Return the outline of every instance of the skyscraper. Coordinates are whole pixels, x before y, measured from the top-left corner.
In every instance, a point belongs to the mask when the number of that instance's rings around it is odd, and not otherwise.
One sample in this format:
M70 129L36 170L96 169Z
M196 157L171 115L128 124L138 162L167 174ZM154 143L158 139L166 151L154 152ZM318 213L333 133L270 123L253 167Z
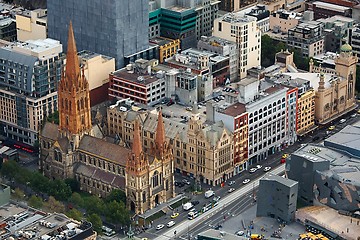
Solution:
M67 32L70 20L72 21L77 44L78 50L88 50L116 58L116 68L123 67L124 63L123 57L144 50L148 47L148 29L149 23L148 0L104 0L100 1L96 0L47 0L48 14L48 33L49 37L59 40L65 47L67 44Z

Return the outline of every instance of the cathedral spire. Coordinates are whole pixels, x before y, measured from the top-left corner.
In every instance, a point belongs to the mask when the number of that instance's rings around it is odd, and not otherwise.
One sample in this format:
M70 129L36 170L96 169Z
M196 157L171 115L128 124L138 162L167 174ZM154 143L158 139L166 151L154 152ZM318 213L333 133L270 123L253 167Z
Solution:
M66 75L68 79L77 80L80 73L79 62L74 34L71 20L70 22L68 32L68 41L66 59Z
M165 142L166 138L165 137L165 129L163 119L162 112L161 108L158 114L158 121L157 125L156 134L155 144L159 147L163 146Z
M139 125L138 120L135 120L134 129L133 144L132 149L132 153L136 156L134 157L139 158L140 155L142 151L141 138L140 139Z

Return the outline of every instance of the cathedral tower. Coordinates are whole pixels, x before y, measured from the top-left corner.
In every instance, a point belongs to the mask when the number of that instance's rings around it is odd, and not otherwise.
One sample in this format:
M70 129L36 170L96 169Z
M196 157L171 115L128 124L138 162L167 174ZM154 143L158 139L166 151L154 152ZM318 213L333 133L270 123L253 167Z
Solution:
M77 147L81 137L86 133L90 133L92 128L91 123L91 117L89 91L89 84L85 78L84 73L80 71L79 61L76 46L72 25L71 21L70 23L68 33L68 42L66 60L66 69L62 75L58 90L59 121L60 120L59 128L62 135L67 137L76 145L73 147Z
M134 134L132 147L132 151L128 158L126 165L126 186L127 206L133 211L137 214L142 213L150 207L149 188L149 180L148 176L149 168L149 162L147 156L142 149L142 143L140 135L140 127L138 121L139 120L135 120L134 129L133 134Z

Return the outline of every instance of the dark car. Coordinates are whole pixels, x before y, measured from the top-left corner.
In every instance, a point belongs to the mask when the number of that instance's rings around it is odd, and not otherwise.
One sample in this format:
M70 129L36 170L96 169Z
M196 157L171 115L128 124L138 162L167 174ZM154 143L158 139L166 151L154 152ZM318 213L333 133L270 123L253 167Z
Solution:
M319 140L321 138L319 136L315 136L312 140L313 142Z
M218 229L222 228L222 225L219 224L214 227L215 230L220 230Z
M199 201L192 201L192 203L191 201L192 205L196 206L197 205L199 204Z

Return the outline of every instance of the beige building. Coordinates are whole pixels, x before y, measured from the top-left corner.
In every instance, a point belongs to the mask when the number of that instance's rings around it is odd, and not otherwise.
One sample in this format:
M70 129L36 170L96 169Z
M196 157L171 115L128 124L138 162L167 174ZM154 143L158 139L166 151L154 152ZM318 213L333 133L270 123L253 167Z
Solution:
M108 96L109 78L109 74L115 71L115 60L114 58L92 52L85 50L78 53L82 66L83 64L83 69L85 77L88 80L90 93L90 105L92 106L100 103L107 100Z
M285 10L281 9L271 14L269 18L270 30L271 30L275 32L287 33L289 29L293 28L294 27L298 24L302 17L301 14L294 12L289 12Z
M298 107L297 120L297 133L298 135L302 135L314 129L315 125L315 92L313 89L309 89L303 94L298 98L298 104L297 109Z
M249 16L244 16L239 13L234 13L229 13L219 18L215 19L214 23L213 36L222 38L236 43L238 47L239 55L238 67L240 79L245 78L247 74L247 70L251 68L260 66L261 59L261 32L257 25L257 18Z
M26 10L16 15L17 36L17 40L21 41L41 39L46 39L47 37L47 9L35 9L37 10L30 11Z
M193 177L197 177L200 181L214 186L220 184L225 180L233 176L234 166L234 143L233 136L226 128L222 122L218 122L210 125L205 124L198 114L192 114L188 123L183 123L175 119L169 118L164 118L165 132L166 137L172 146L174 157L174 166L176 172ZM120 145L126 146L132 141L132 137L129 132L128 126L132 126L135 121L143 122L142 136L144 153L151 153L151 143L154 142L158 116L153 112L140 110L136 107L124 104L108 108L108 133L118 139Z

